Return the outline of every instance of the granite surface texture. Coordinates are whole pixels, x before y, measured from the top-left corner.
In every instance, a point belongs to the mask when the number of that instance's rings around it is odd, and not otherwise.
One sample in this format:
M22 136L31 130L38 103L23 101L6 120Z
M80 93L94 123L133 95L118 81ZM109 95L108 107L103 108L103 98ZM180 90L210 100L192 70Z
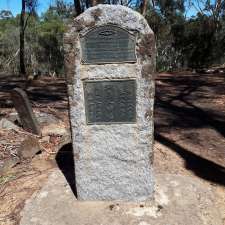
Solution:
M154 92L155 50L154 34L143 17L138 13L124 6L120 6L98 5L87 10L75 19L64 36L65 64L70 107L70 114L75 165L76 185L79 200L116 200L139 201L145 200L153 196L154 188L154 184L152 164L153 158L153 133L154 129L153 118ZM130 124L119 124L87 125L86 123L83 81L88 80L112 80L114 79L135 79L137 88L136 93L136 123ZM90 28L97 26L104 25L112 23L119 26L136 35L136 49L137 63L131 63L112 64L94 65L85 65L81 63L81 48L79 39L79 35L84 35Z

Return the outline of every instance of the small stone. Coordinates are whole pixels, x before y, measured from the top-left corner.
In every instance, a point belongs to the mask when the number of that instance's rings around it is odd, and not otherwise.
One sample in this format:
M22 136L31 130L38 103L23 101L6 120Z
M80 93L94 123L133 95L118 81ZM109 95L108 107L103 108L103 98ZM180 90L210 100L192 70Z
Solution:
M19 122L20 124L20 120L18 114L19 113L13 112L11 113L7 116L7 118L8 120L14 123Z
M21 144L18 150L18 155L20 159L30 159L34 157L38 152L42 151L42 150L37 139L31 136L28 136Z
M49 142L50 140L50 136L45 136L41 138L40 142Z
M19 127L10 121L4 118L0 120L0 129L11 130L11 129L15 130L19 130Z
M17 157L12 157L14 158L9 158L1 160L0 163L0 175L7 173L7 172L17 164L20 162L19 158Z
M58 150L59 150L64 146L71 143L72 142L71 138L71 134L69 133L68 135L64 136L63 137L60 141L60 142L57 147L56 151L58 152Z
M42 126L48 125L54 123L52 124L56 123L59 123L59 121L54 115L46 113L40 112L36 112L38 113L35 113L38 123Z
M55 135L64 136L68 135L69 131L64 127L66 126L55 124L49 124L51 125L44 126L42 130L42 135L44 136L51 135Z

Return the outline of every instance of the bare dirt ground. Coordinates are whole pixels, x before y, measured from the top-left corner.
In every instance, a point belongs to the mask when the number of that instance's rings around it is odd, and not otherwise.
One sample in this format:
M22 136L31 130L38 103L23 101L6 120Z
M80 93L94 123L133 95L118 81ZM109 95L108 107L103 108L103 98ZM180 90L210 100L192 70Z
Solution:
M187 72L172 74L161 74L157 76L156 85L155 124L155 156L154 165L156 174L163 173L180 174L200 179L207 186L212 187L218 197L217 205L220 212L224 219L225 224L225 106L225 75L219 74L195 74ZM22 162L4 174L0 175L0 224L9 225L18 224L20 219L20 212L23 207L25 202L36 190L40 189L48 176L50 170L54 167L59 167L63 172L68 171L69 175L66 177L69 182L73 169L71 155L71 146L68 145L57 153L49 151L44 151L31 160ZM64 79L56 79L47 78L34 81L27 90L28 95L36 112L47 112L54 115L64 122L67 127L69 126L67 94ZM15 87L24 87L24 80L7 76L5 77L0 77L0 118L6 118L14 109L8 91ZM12 156L17 154L17 142L23 134L10 131L6 132L0 131L0 160L4 160ZM53 136L49 142L48 149L51 150L57 144ZM65 151L68 154L61 154Z
M175 148L182 148L184 152L191 152L224 167L225 167L225 95L225 75L219 74L194 74L186 72L187 73L171 74L160 74L157 81L156 96L155 124L156 132L156 140Z

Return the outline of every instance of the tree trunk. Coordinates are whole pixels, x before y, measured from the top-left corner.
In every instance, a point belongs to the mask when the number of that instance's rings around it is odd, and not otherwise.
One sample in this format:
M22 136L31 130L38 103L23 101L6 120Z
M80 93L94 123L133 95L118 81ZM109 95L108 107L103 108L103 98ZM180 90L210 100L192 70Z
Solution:
M80 15L82 12L80 1L81 0L74 0L74 4L76 12L76 16Z
M146 15L148 3L148 0L143 0L141 6L141 13L144 17Z
M95 0L90 1L92 2L92 6L95 6L99 3L97 2L99 1Z
M25 42L24 38L25 39L24 35L25 33L24 27L25 21L25 0L22 0L22 6L20 20L20 71L21 75L25 76L26 74L25 61L24 56Z
M152 0L152 7L154 11L155 9L155 0Z

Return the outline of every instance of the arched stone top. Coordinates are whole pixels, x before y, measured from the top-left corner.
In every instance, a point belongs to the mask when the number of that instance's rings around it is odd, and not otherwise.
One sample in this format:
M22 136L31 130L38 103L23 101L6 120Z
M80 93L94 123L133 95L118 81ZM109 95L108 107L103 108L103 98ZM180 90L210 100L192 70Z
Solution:
M127 7L119 5L106 5L100 4L98 5L90 8L86 10L86 11L76 18L75 18L73 23L75 30L81 33L85 32L90 28L94 26L98 26L111 23L119 26L128 30L132 30L137 31L142 34L153 34L153 32L142 15L135 11Z
M90 8L80 15L73 20L64 36L65 64L65 70L68 82L72 84L72 77L79 72L79 65L81 61L81 51L80 38L91 30L96 27L113 24L122 28L126 30L130 33L135 34L136 38L136 46L137 66L140 65L141 69L142 77L148 78L152 79L155 71L155 43L154 34L144 17L139 13L127 7L119 5L112 5L101 4Z

